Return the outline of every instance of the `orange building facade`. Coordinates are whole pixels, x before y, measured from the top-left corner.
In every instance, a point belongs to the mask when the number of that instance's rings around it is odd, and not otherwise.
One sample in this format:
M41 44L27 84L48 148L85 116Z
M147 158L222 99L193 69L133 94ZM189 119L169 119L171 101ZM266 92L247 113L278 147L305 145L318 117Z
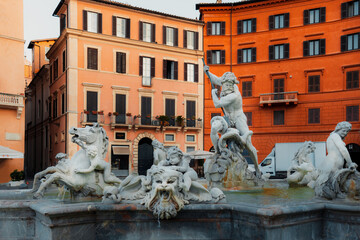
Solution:
M203 110L202 37L203 23L196 20L179 17L105 0L67 0L60 2L54 14L60 18L61 35L47 54L50 61L50 94L52 105L50 127L50 157L53 162L57 152L66 152L70 157L80 148L71 142L71 136L67 131L72 127L81 127L98 122L106 131L110 141L107 159L112 164L114 174L124 177L132 171L144 174L153 162L151 141L156 138L166 146L177 146L184 151L203 150L203 135L202 126Z
M24 50L23 7L23 0L5 0L0 2L0 33L0 123L0 183L2 183L10 181L10 173L17 169L19 171L23 170L24 134L24 129L25 113L23 112L24 106L24 90L25 86L24 65Z
M360 96L359 81L360 61L359 38L360 28L359 1L333 0L322 1L318 0L261 0L259 1L245 1L233 3L197 4L196 8L200 11L200 19L205 22L204 33L204 50L210 71L219 76L228 71L234 72L239 81L239 88L243 97L243 106L250 128L254 133L252 140L258 152L259 162L269 154L276 143L284 142L325 141L338 122L349 121L353 126L345 141L354 161L360 161L360 131L359 114ZM210 139L210 117L221 113L221 109L215 109L211 97L211 87L208 79L205 78L204 149L209 150L212 146Z

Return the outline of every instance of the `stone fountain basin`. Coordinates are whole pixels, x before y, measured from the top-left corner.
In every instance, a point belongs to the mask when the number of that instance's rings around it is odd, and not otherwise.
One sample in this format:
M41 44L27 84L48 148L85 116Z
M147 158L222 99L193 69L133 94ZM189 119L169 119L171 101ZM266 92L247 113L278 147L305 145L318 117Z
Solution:
M263 193L259 191L251 192L247 191L227 192L228 204L192 204L185 206L175 219L158 221L144 206L135 204L102 204L99 200L73 203L67 200L63 201L55 200L56 196L51 195L46 197L54 199L33 200L28 197L32 194L27 190L0 191L0 199L4 199L5 195L9 200L0 200L0 239L127 239L252 239L355 239L359 239L360 233L360 203L343 200L330 201L315 199L311 190L298 189L294 192L300 192L300 198L288 192L287 194L282 191L265 189Z

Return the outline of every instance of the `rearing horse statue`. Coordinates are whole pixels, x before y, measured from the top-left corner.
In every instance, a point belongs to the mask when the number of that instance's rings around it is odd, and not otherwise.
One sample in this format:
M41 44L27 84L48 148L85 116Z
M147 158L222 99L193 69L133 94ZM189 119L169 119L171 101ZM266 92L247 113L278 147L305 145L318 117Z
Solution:
M56 166L50 167L41 172L37 173L34 178L33 192L36 192L33 198L39 198L43 197L45 190L50 184L55 183L58 185L63 186L70 190L72 194L77 194L81 193L85 196L89 195L96 196L102 196L103 190L106 186L120 185L121 181L111 173L111 165L107 162L104 159L107 153L108 145L109 140L104 129L96 123L92 126L87 126L84 128L71 128L69 132L73 136L71 140L82 148L79 151L75 153L71 159L67 159L65 154L58 154L56 159L60 160ZM41 183L38 189L37 187L37 183L41 178L45 178Z

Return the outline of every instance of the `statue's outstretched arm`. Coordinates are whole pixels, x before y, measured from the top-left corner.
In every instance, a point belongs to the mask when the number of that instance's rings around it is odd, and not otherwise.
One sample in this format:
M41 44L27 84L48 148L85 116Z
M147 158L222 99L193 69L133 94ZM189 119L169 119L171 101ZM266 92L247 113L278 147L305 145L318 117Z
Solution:
M222 85L221 83L221 79L217 76L213 74L209 71L209 66L205 65L204 67L204 71L208 76L211 82L216 85L220 86Z

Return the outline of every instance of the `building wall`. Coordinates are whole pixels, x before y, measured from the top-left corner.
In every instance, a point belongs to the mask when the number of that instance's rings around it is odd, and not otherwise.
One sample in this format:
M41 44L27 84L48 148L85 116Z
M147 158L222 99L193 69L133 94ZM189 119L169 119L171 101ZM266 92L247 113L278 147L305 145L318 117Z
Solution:
M323 1L253 1L235 4L231 10L231 4L198 4L202 18L206 26L207 22L225 21L225 35L207 35L206 27L204 31L204 51L213 50L225 50L225 63L210 65L210 71L219 76L228 71L233 71L240 81L239 88L242 93L242 83L246 81L252 82L252 96L243 98L243 104L244 112L252 112L252 124L250 128L254 133L252 140L258 151L258 158L261 162L271 150L275 143L280 142L325 141L338 122L346 120L346 106L360 106L360 88L346 89L346 72L351 71L359 71L360 50L341 52L341 36L359 32L359 16L341 19L341 4L348 1L337 0ZM288 105L284 104L261 104L261 94L274 93L274 79L280 77L285 79L284 92L297 92L297 101ZM206 77L205 82L205 125L204 134L205 142L204 149L209 150L212 145L209 137L211 113L221 113L220 109L215 109L211 99L211 87ZM303 41L326 39L325 55L303 56ZM304 25L303 10L320 8L326 6L326 22ZM289 43L289 59L269 60L269 45ZM269 16L289 13L289 28L269 30ZM256 62L237 64L237 50L246 48L256 48ZM237 34L237 21L256 18L256 32ZM360 144L359 133L360 124L358 120L352 122L353 128L345 140L347 144L351 143ZM320 75L320 91L315 93L309 92L308 85L308 77L314 75ZM308 108L320 108L320 123L308 124ZM275 110L285 110L285 125L274 125L274 115Z
M24 42L23 31L23 0L5 0L0 2L0 22L2 23L0 27L0 88L0 120L1 124L0 131L0 145L20 152L24 152L24 127L23 98L25 82L24 79L24 67L23 46ZM16 169L23 170L23 159L0 159L0 183L7 182L10 180L10 173ZM9 104L5 101L9 98L15 98L18 102Z
M63 130L66 134L66 143L52 143L51 159L53 159L56 153L65 151L71 156L80 148L71 142L71 135L67 134L71 126L81 127L87 124L82 116L86 107L86 91L98 91L98 111L104 112L102 125L106 131L110 141L107 161L111 160L111 145L126 145L130 147L129 170L137 171L138 145L133 143L135 139L139 140L144 137L164 142L164 135L170 133L175 135L175 141L164 143L167 145L176 145L183 150L188 146L194 146L195 150L203 148L202 128L168 128L135 126L134 124L113 127L111 123L112 113L116 111L115 104L115 93L126 94L126 112L132 114L131 119L140 114L140 96L152 96L152 117L165 114L165 97L175 98L175 115L185 116L186 100L196 100L196 118L203 118L203 93L202 60L203 55L202 46L202 22L181 18L177 18L154 12L125 7L120 4L104 4L93 1L70 1L68 12L63 4L56 15L66 14L70 28L66 28L48 54L51 66L53 66L55 59L59 58L59 77L52 82L50 90L52 96L59 94L61 87L65 85L67 109L66 113L51 121L61 124L57 126L51 125L51 138ZM142 78L139 74L139 56L144 56L155 58L155 75L152 79L152 87L142 86ZM98 12L102 14L102 34L83 31L83 10ZM112 16L119 16L131 19L130 30L130 39L112 36ZM139 20L156 24L156 43L150 43L139 40ZM162 44L163 25L178 28L178 47L167 46ZM183 49L183 29L199 32L199 50ZM178 80L163 79L163 59L178 61ZM184 81L184 62L196 64L199 66L198 83ZM87 47L98 48L98 70L87 69ZM115 56L115 51L126 52L126 74L116 73ZM67 64L66 71L62 74L62 51L66 49ZM186 134L196 135L197 143L190 143L185 141ZM125 140L115 140L115 132L123 132L127 135Z

